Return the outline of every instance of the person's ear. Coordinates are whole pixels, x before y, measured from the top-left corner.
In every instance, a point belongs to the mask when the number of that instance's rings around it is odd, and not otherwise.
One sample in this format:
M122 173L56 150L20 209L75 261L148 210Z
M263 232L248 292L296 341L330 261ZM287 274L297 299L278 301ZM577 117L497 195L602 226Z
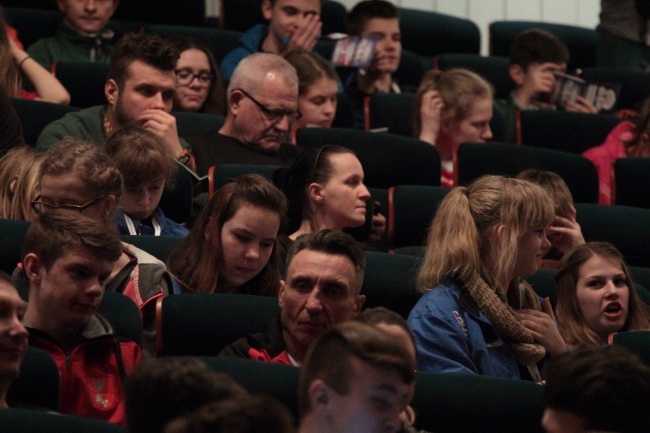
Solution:
M511 64L509 67L509 74L513 82L518 86L522 86L524 83L526 74L523 68L519 65L515 64Z
M60 11L65 14L65 13L67 9L67 0L56 0L57 5Z
M366 295L358 295L355 300L355 309L354 316L358 315L362 308L366 300Z
M241 106L241 101L245 98L242 92L238 90L233 90L228 96L228 101L229 111L236 115L237 115L240 110Z
M41 281L41 271L42 263L39 256L34 253L28 253L24 258L22 263L23 265L23 270L31 286L31 284L39 285Z
M322 203L324 200L323 193L323 189L321 185L319 183L313 182L308 187L308 193L310 200L311 201L315 203Z
M286 284L285 280L281 279L279 282L278 302L278 304L281 310L283 308L284 300L284 296Z
M326 415L331 415L333 407L332 406L332 400L331 395L333 391L327 384L320 379L316 379L311 383L308 389L308 393L311 410L315 413Z
M263 0L261 6L261 8L262 14L265 20L269 21L272 19L273 13L273 6L271 2L271 0Z
M105 85L105 96L109 106L115 107L119 94L119 87L117 83L114 79L109 79Z
M120 0L113 0L112 5L112 9L110 14L111 18L113 14L114 14L120 3Z
M101 215L104 220L108 220L115 211L116 203L116 197L110 193L100 204L101 208Z

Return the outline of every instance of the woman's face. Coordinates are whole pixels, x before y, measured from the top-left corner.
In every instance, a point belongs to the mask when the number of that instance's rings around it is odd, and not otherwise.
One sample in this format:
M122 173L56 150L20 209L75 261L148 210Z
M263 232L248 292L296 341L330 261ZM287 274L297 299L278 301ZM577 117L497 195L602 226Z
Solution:
M200 110L206 102L212 83L214 80L207 55L199 49L192 48L182 52L176 66L176 89L174 97L174 110L195 112Z
M296 128L307 126L331 127L337 108L337 97L338 87L336 81L325 77L322 77L308 87L305 93L299 96L298 101L298 107L302 115L301 119L295 124Z
M245 203L241 205L232 217L224 223L221 232L222 257L219 264L220 274L220 283L227 289L239 288L257 275L266 265L270 257L280 226L280 216L275 212L268 209Z
M463 118L457 121L452 119L448 123L445 129L447 134L452 142L454 149L457 149L460 144L464 142L486 142L492 138L492 134L489 123L493 115L492 104L492 100L488 98L476 98L472 103L468 114Z
M550 243L545 232L545 226L534 230L530 229L524 232L518 239L517 256L515 263L514 274L515 277L528 276L534 274L537 270L540 262L543 256L550 248Z
M318 203L322 204L322 218L327 228L338 230L348 227L357 227L364 224L366 215L366 202L371 195L363 182L364 174L361 164L357 158L350 153L329 154L329 159L332 169L331 175L328 181L322 185L316 199Z
M576 294L579 308L587 325L605 342L611 333L620 331L627 321L629 305L629 291L628 282L621 266L612 260L594 254L580 267L576 289Z

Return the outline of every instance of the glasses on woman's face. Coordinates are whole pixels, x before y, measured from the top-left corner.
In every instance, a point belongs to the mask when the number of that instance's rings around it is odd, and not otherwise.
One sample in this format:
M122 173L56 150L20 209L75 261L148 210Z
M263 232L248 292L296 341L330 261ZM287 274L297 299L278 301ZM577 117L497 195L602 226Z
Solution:
M182 69L175 71L177 82L180 85L187 86L191 84L195 78L196 78L201 85L210 85L214 79L214 75L210 73L204 71L194 74L191 70L187 69Z
M268 108L254 98L247 92L243 89L237 88L232 91L239 91L245 96L258 106L258 107L269 121L276 123L280 121L285 115L290 123L297 121L302 117L302 113L298 110L273 110Z
M45 202L41 201L41 196L39 195L31 202L31 206L35 213L40 216L48 209L60 209L76 211L80 213L103 200L108 195L103 195L92 200L82 205L69 204L55 205Z

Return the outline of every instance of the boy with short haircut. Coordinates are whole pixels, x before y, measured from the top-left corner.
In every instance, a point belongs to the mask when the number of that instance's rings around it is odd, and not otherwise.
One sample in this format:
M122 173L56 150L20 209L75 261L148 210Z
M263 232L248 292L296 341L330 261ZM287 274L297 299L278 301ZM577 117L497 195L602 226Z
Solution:
M108 153L121 173L124 180L123 192L119 198L116 216L119 231L121 235L146 235L184 237L189 233L187 229L165 216L162 210L158 207L164 188L173 184L174 174L178 168L170 151L156 135L143 129L133 126L129 126L112 135L107 141L105 146Z
M495 100L495 106L502 114L506 122L506 131L505 142L516 142L516 112L524 110L555 109L554 105L543 100L544 96L548 95L553 92L556 81L554 73L565 73L570 56L567 46L556 36L545 30L537 28L533 28L524 31L515 38L511 47L509 74L515 86L508 100ZM566 111L574 111L590 113L597 113L595 107L583 98L579 96L576 101L567 103Z
M23 322L29 331L29 344L50 354L59 368L61 383L59 409L62 413L94 418L118 424L124 424L123 381L127 373L141 360L141 350L135 342L118 340L109 322L96 313L113 266L122 253L122 245L116 233L107 226L76 212L51 210L41 215L29 228L23 241L22 264L29 283L29 299Z
M52 64L62 60L100 62L105 63L109 61L113 46L115 32L107 27L109 20L119 5L119 0L98 0L94 1L64 0L57 0L57 5L65 17L59 25L56 33L53 37L42 38L28 48L27 53L46 69L51 69Z
M353 82L345 88L354 103L354 124L356 128L364 129L364 100L376 92L391 93L401 93L400 88L393 78L393 74L398 70L402 49L399 22L399 9L389 1L381 0L366 0L357 3L348 15L347 22L348 34L356 36L373 36L377 39L372 62L367 68L358 72Z
M282 55L297 49L303 49L311 51L314 47L321 32L322 24L320 20L320 16L323 0L262 0L261 7L263 16L268 21L268 25L259 24L251 28L242 36L239 47L229 53L222 61L220 67L221 75L226 79L230 79L236 66L244 57L257 52L264 52Z

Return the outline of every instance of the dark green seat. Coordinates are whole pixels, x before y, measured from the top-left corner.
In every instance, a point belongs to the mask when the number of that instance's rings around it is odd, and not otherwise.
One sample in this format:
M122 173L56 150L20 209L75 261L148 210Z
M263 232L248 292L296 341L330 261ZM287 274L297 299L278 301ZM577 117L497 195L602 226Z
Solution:
M365 252L367 263L361 294L366 295L366 301L363 308L382 306L398 313L406 319L411 310L417 302L422 294L418 291L415 283L418 270L422 259L413 256L375 252Z
M197 181L196 176L183 167L179 166L176 173L173 188L165 187L158 206L163 210L165 216L180 224L189 221L192 210L192 204L194 185Z
M500 143L462 143L459 147L457 154L457 163L458 185L465 185L482 175L491 174L514 176L526 169L535 169L548 170L556 173L563 178L572 194L575 202L597 203L598 194L598 176L595 166L588 160L578 155L548 149Z
M187 355L192 356L216 356L227 345L249 334L266 331L270 323L279 313L278 298L236 294L183 294L164 297L161 305L157 310L156 326L158 334L158 355L165 356Z
M58 411L59 407L59 371L55 362L51 356L42 350L32 347L28 347L20 368L20 373L18 377L14 379L8 392L7 399L9 402L18 406L40 408L54 411Z
M49 10L42 8L35 8L27 6L28 0L17 0L15 5L12 6L9 2L5 1L2 2L6 15L8 23L17 30L19 39L26 49L41 38L49 37L55 34L57 27L63 16L54 3L47 6L55 6Z
M627 264L633 266L650 267L650 226L650 209L639 208L616 205L602 205L586 203L576 203L577 221L581 227L583 235L586 241L606 241L612 243L622 254Z
M584 79L589 82L620 83L622 86L617 103L617 109L629 109L640 110L640 106L645 99L650 95L650 75L646 72L631 69L601 68L584 68L580 75Z
M445 71L456 68L464 68L476 72L490 82L495 87L495 98L508 98L515 85L509 75L509 67L510 61L508 57L502 56L483 56L476 54L465 54L449 53L439 55L435 60L435 68Z
M449 191L448 188L432 186L399 185L389 190L388 230L387 230L391 248L410 246L425 245L429 227L439 204Z
M164 262L167 258L170 252L182 239L177 237L161 236L151 236L129 235L121 235L121 241L131 244L142 250L143 250Z
M239 46L239 41L243 35L240 31L226 30L215 28L192 26L154 24L146 27L146 32L160 35L164 37L175 35L186 35L200 41L209 47L218 63L231 51Z
M542 432L541 419L544 409L543 387L532 382L473 375L420 372L417 379L415 393L411 404L416 414L415 427L433 432L462 433L473 433L496 432L505 433Z
M650 291L646 288L650 287L650 267L628 266L633 280L637 286L637 291L640 297L646 304L650 305Z
M16 220L0 219L0 237L3 245L0 249L0 269L10 274L13 272L17 265L21 260L21 250L24 236L30 224L29 222Z
M543 298L549 297L552 305L555 306L557 302L557 288L555 280L556 270L550 269L540 269L534 274L523 278L532 286L537 295Z
M365 184L370 187L387 188L392 186L405 184L426 185L440 185L440 159L438 153L434 147L419 140L390 134L374 133L352 129L336 128L300 128L297 132L297 144L305 148L318 147L328 144L337 144L348 148L354 151L359 159L364 169L365 177Z
M225 121L225 117L216 115L202 113L174 111L172 114L176 118L178 135L181 137L185 137L193 135L206 133L220 129L223 125Z
M213 178L208 180L208 182L213 184L214 191L224 185L228 180L244 174L254 173L262 176L272 182L275 181L276 175L281 167L277 166L270 166L250 164L222 164L214 166L214 170L211 170Z
M347 93L343 92L339 92L337 95L337 104L335 116L331 127L340 128L354 128L353 113L354 109L352 100Z
M513 41L516 36L523 31L532 28L542 28L554 34L566 44L571 55L567 70L572 71L578 68L594 67L596 63L596 48L598 41L598 35L596 31L592 29L568 25L529 21L495 21L490 24L489 29L489 55L510 56L510 49Z
M623 332L614 333L610 343L620 345L630 350L638 355L646 364L650 364L650 331L629 331Z
M74 107L83 108L106 104L106 99L104 88L107 81L109 65L107 63L103 63L72 61L61 61L55 64L54 74L61 83L68 91L71 98L70 105Z
M614 183L615 187L614 202L618 205L650 208L650 176L650 158L637 157L639 158L619 158L614 163Z
M172 0L160 0L155 3L151 3L146 1L129 1L120 4L115 13L114 18L120 20L125 20L148 23L165 24L171 24L189 26L203 26L205 23L205 0L186 0L182 1Z
M602 144L611 130L622 120L613 116L594 114L547 110L526 110L518 112L518 123L517 138L519 144L550 149L579 154L592 147Z
M19 117L23 128L22 128L25 141L30 146L35 147L39 136L43 129L51 122L59 119L68 113L79 110L75 107L41 101L17 99L12 98L11 102Z
M47 433L127 433L124 429L118 425L92 419L66 415L50 413L39 410L15 409L8 410L0 410L0 425L3 432L20 433L32 433L36 432Z

